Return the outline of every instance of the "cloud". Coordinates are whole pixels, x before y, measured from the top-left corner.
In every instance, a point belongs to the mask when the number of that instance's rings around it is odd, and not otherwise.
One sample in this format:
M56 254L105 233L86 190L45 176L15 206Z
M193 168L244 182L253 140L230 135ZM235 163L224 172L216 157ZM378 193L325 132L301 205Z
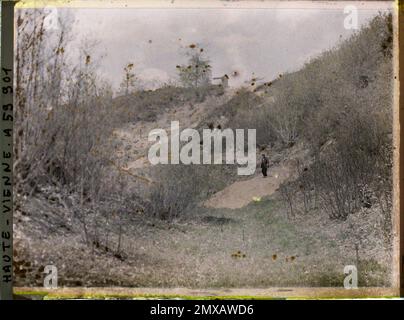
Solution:
M230 85L241 85L254 73L269 80L280 73L298 69L308 58L334 46L342 38L348 37L353 31L344 29L343 24L344 15L343 10L293 9L133 9L115 9L111 10L91 9L75 9L76 21L73 30L77 41L86 34L90 34L92 38L99 40L101 49L108 54L100 64L102 70L116 86L122 78L122 66L129 61L134 62L140 72L139 76L146 82L151 83L154 76L157 82L176 78L176 65L187 61L181 48L192 43L200 43L210 58L214 76L238 71L239 77L230 80ZM376 10L359 10L359 23L361 24L376 14Z

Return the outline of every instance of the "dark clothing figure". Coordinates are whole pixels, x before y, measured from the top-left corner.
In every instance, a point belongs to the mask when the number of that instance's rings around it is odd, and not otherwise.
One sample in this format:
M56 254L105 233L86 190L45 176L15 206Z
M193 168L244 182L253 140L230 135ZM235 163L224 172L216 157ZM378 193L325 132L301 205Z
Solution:
M262 173L264 177L267 177L267 170L269 166L269 162L268 158L264 155L262 155L261 164Z

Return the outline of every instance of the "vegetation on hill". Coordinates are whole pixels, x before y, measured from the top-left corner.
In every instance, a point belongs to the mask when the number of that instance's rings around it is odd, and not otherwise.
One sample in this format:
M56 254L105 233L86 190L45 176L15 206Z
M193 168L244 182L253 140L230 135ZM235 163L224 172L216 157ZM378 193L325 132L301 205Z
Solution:
M42 25L46 13L19 9L17 18L16 93L14 157L15 192L17 231L32 239L40 249L28 250L17 241L18 260L25 266L25 259L31 259L36 267L47 262L44 253L48 249L63 266L66 284L83 285L76 280L102 260L99 272L104 273L116 263L122 268L103 278L103 274L89 274L90 284L149 285L232 285L274 285L273 280L266 279L267 270L258 269L257 261L271 267L283 249L288 251L282 259L288 259L273 269L272 277L287 276L290 265L294 269L293 277L282 280L285 285L296 284L302 271L305 275L304 284L335 285L335 278L322 281L316 277L314 267L300 269L291 262L290 257L304 262L306 266L323 258L341 257L344 262L350 262L333 243L346 244L344 223L363 210L370 210L382 220L381 228L388 244L391 239L392 165L392 17L381 13L347 40L307 62L299 71L284 74L263 86L229 89L210 84L211 68L200 47L194 46L188 65L177 66L182 85L168 84L156 90L136 90L134 69L129 63L126 67L121 95L114 98L111 86L97 72L97 62L89 46L81 47L77 65L72 63L67 55L69 34L66 27L48 34ZM244 129L256 128L258 149L269 154L271 163L293 160L295 172L280 187L273 199L263 199L237 210L214 210L201 207L202 202L237 179L230 166L168 166L142 167L133 173L125 167L125 146L118 146L116 131L131 125L142 130L144 123L167 122L180 108L192 110L182 117L188 117L207 103L217 103L197 118L194 128ZM365 285L386 284L385 265L379 266L381 258L372 256L366 262L376 267L378 273ZM301 221L317 212L321 214L321 224L311 226ZM321 251L322 239L327 239L321 258L310 251L311 244ZM236 263L229 251L236 244L248 253L240 250ZM80 272L69 266L80 256ZM316 241L311 239L320 225L323 229ZM283 215L278 196L289 214ZM288 157L303 150L304 157ZM329 227L338 229L336 241ZM273 253L263 252L272 242ZM177 253L185 263L171 259ZM90 267L85 259L90 252L92 260ZM362 247L370 251L373 244L369 242ZM135 264L139 274L129 274ZM355 219L356 228L366 222ZM25 283L32 278L22 277L17 280ZM68 258L60 253L67 248ZM287 230L288 235L280 235L281 230ZM183 274L177 274L181 263ZM206 259L209 253L215 260ZM247 275L244 267L253 272Z
M390 14L380 14L347 40L307 62L301 70L284 75L270 86L265 87L265 91L259 98L250 92L242 92L234 98L241 106L230 111L233 119L228 122L235 128L257 128L257 140L259 144L272 145L281 143L285 148L301 142L311 153L311 162L299 164L299 177L296 181L285 183L281 189L285 199L290 205L292 215L297 213L300 208L293 208L303 200L305 212L318 205L332 218L343 219L363 207L379 206L386 218L386 228L391 220L392 164L392 109L393 87L392 42L392 18ZM238 104L233 101L228 101L235 108Z

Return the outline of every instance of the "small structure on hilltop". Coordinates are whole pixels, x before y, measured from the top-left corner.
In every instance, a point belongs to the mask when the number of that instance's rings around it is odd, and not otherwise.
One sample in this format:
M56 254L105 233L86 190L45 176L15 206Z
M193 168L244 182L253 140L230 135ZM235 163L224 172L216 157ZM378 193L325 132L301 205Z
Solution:
M220 77L214 77L213 80L221 80L221 84L223 88L228 88L228 84L229 76L226 74Z

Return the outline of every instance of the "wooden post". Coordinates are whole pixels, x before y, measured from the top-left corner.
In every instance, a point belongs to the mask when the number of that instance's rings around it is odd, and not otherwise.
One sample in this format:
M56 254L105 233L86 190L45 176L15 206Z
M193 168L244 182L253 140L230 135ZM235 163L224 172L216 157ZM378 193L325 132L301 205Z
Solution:
M0 300L11 300L13 297L13 213L12 182L13 152L13 71L14 31L14 9L15 1L1 1L1 8L1 90L0 94L1 100L0 135L0 159L1 164L0 175L0 198L1 204L0 217Z

